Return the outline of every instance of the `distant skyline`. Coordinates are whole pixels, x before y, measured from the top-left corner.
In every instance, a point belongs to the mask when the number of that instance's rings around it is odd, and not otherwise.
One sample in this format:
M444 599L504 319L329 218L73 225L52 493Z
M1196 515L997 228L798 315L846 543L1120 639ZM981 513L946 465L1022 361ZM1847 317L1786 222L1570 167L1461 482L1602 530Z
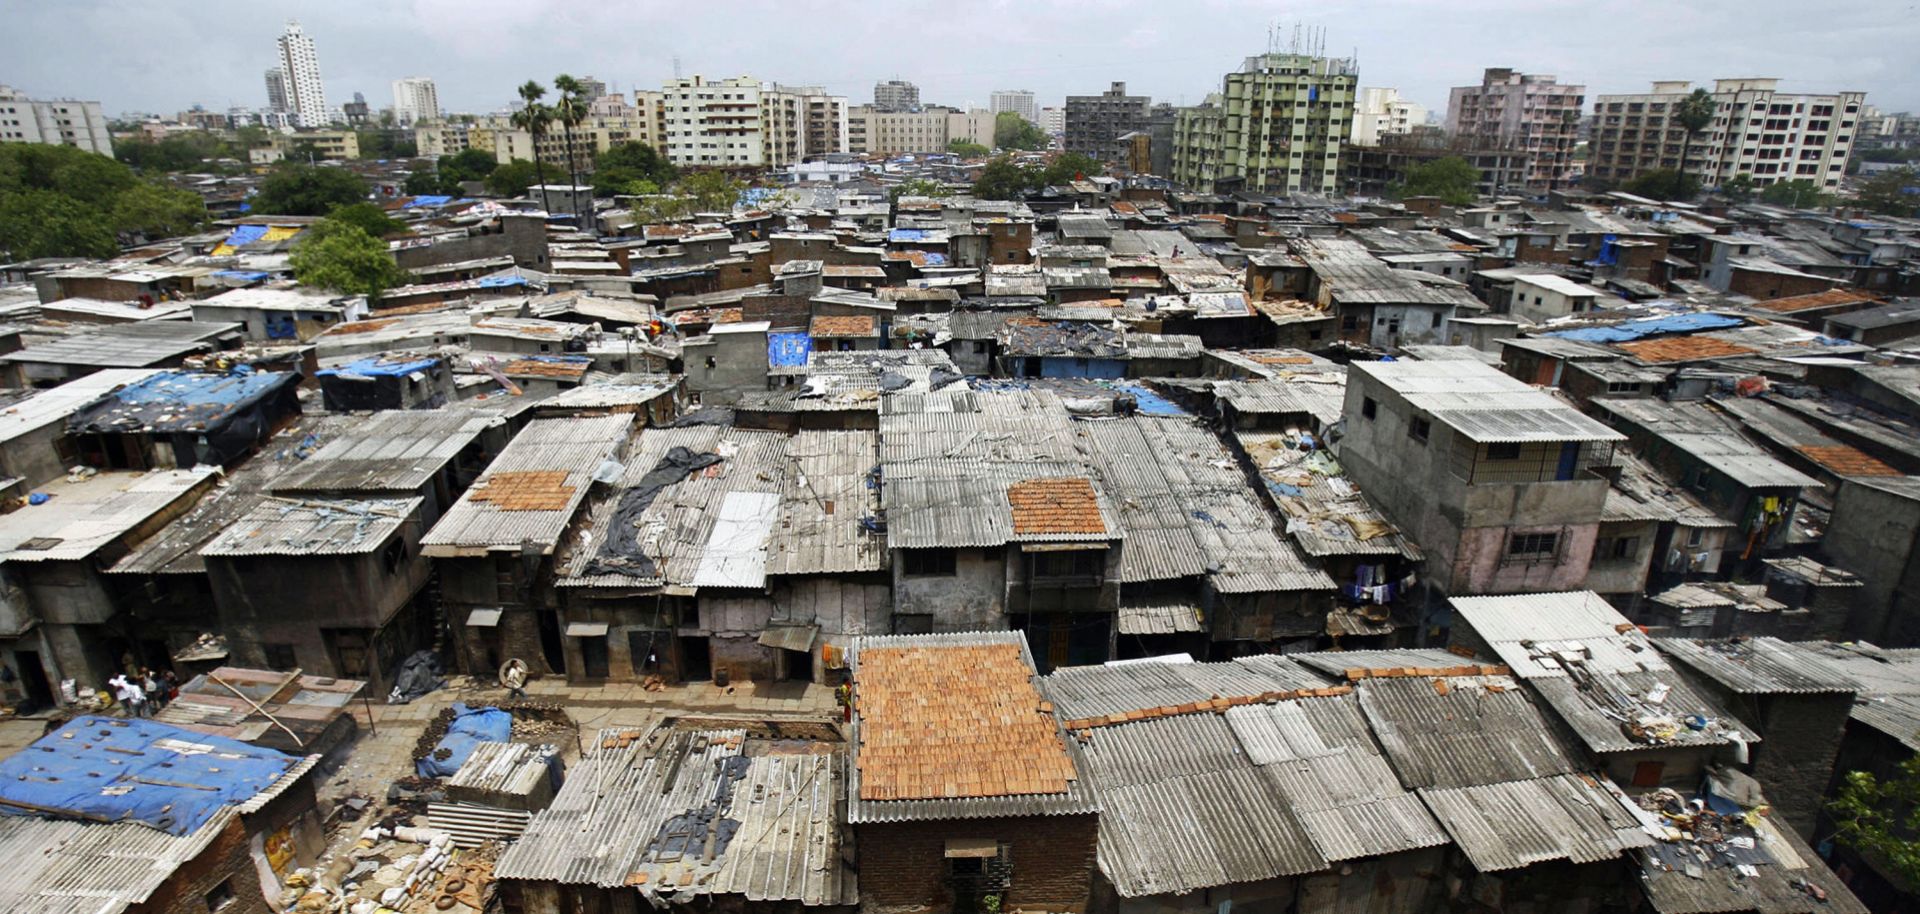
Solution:
M430 76L448 111L482 113L506 107L516 85L530 78L546 84L559 72L595 76L621 91L658 87L675 73L721 78L744 75L794 85L821 85L855 103L868 102L874 82L897 77L919 85L923 103L986 107L992 89L1031 89L1039 106L1059 106L1067 94L1097 94L1114 80L1164 103L1197 104L1245 57L1265 50L1270 27L1288 44L1296 24L1324 32L1328 55L1358 55L1361 85L1399 88L1401 95L1442 114L1452 86L1475 84L1486 67L1509 67L1587 86L1587 95L1645 91L1653 80L1778 77L1785 91L1861 90L1882 111L1920 110L1920 14L1909 0L1872 0L1833 10L1781 0L1687 4L1626 2L1603 6L1564 0L1330 1L1307 8L1228 0L1163 3L1056 0L947 4L899 2L820 9L762 0L702 7L652 2L594 6L511 0L339 0L322 4L266 1L230 6L160 0L67 0L13 6L0 36L0 81L34 96L97 99L110 116L135 110L170 116L197 103L214 110L266 105L262 72L275 64L275 39L293 17L316 43L327 96L385 98L393 79Z

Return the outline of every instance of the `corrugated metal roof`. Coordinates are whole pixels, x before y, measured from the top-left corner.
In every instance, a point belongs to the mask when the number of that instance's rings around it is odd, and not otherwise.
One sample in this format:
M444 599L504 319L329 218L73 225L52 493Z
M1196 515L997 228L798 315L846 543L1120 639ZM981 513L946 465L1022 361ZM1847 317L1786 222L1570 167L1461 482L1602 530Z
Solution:
M1544 778L1456 788L1421 790L1420 795L1479 872L1499 872L1556 860L1590 863L1612 859L1624 851L1653 843L1636 816L1624 806L1628 801L1603 779L1578 775L1562 775Z
M1237 661L1209 663L1145 663L1061 668L1045 677L1046 692L1063 720L1077 720L1152 708L1172 707L1221 698L1232 698L1323 687L1325 680L1280 656L1256 664Z
M60 338L1 355L0 362L40 363L109 368L116 367L133 368L157 365L185 354L213 350L215 338L240 330L241 324L191 321L162 320L113 325L97 331Z
M148 899L183 864L195 858L228 826L233 814L225 811L188 836L179 837L136 823L105 824L0 815L0 853L9 863L0 873L0 908L12 914L114 914Z
M1241 413L1256 414L1304 414L1325 425L1336 423L1342 418L1345 398L1345 373L1312 372L1300 376L1249 381L1215 382L1213 386L1215 396Z
M544 552L550 552L589 491L591 473L604 460L622 452L632 420L630 415L533 420L495 459L486 472L420 541L425 555L452 556L469 550L520 549L525 544L537 545ZM476 498L499 473L565 472L566 506L557 510L505 510L494 501Z
M1717 682L1736 694L1763 694L1854 693L1859 688L1839 670L1822 661L1819 657L1773 637L1756 637L1733 640L1654 639L1654 645L1677 661Z
M499 410L453 405L433 410L388 410L357 418L336 435L323 439L319 448L270 484L270 491L282 493L305 492L416 492L485 430L505 424Z
M1164 634L1204 631L1204 626L1200 609L1193 601L1184 599L1143 597L1129 598L1123 596L1117 613L1116 628L1122 635Z
M1287 659L1337 679L1345 679L1347 670L1385 670L1401 668L1448 668L1462 665L1465 661L1457 655L1439 648L1413 648L1409 649L1391 649L1312 652L1287 655Z
M603 730L548 808L536 814L522 837L507 848L494 867L494 878L612 888L631 887L649 898L684 903L697 895L738 895L749 901L791 901L809 905L850 905L857 902L857 878L843 856L837 810L845 759L841 751L748 752L746 731L681 729L669 721L640 738L633 730ZM708 831L673 824L681 817L703 814L738 822L737 829L710 860L706 858Z
M1099 784L1105 808L1101 817L1097 857L1102 871L1124 897L1175 894L1205 887L1251 882L1321 870L1328 864L1279 792L1247 756L1224 718L1210 713L1106 727L1090 735L1086 750L1087 767Z
M157 369L132 368L101 370L34 394L10 405L0 414L0 443L10 442L19 437L63 420L81 408L105 396L118 388L144 381L159 373Z
M46 504L26 507L0 517L0 561L24 563L86 559L107 545L128 537L159 514L191 505L221 472L218 466L201 465L188 470L160 470L142 473L105 472L81 482L46 487L53 499Z
M660 585L759 586L724 582L756 579L764 583L770 527L747 525L758 517L773 525L788 469L781 460L789 439L781 433L709 426L647 429L642 432L614 490L593 505L579 542L573 544L558 563L559 587L627 587ZM638 484L677 446L698 454L717 453L723 460L661 490L636 521L635 543L654 568L654 577L609 572L595 573L591 567L608 535L623 495ZM728 498L737 494L752 494L766 509L761 515L744 510L739 521L722 524ZM728 554L736 557L737 574L709 562L708 552L721 542L731 543Z
M1792 647L1816 657L1854 683L1859 691L1851 714L1852 719L1881 732L1916 752L1920 752L1920 651L1910 649L1888 650L1863 642L1842 644L1820 641L1793 643Z
M836 574L879 570L887 564L883 537L865 529L861 519L875 515L879 507L878 488L868 475L877 465L877 433L870 431L801 431L786 443L784 485L766 572L771 575Z
M1655 850L1643 850L1635 855L1640 863L1640 884L1652 908L1661 914L1714 914L1751 911L1760 914L1865 914L1869 910L1830 869L1821 863L1819 855L1790 828L1779 828L1773 817L1759 816L1755 827L1756 850L1770 860L1753 862L1753 875L1737 875L1726 866L1707 867L1699 879L1680 869L1671 869ZM1819 887L1826 895L1818 900L1795 883L1804 881ZM1690 851L1684 844L1675 850ZM1757 855L1746 855L1743 863Z
M1742 436L1737 424L1702 402L1674 402L1634 398L1594 398L1594 404L1746 487L1813 487L1821 483L1773 457L1766 449Z
M1394 362L1355 362L1348 371L1362 373L1471 440L1484 443L1536 441L1620 441L1625 436L1574 409L1571 405L1487 365L1472 361L1402 361Z
M1282 514L1286 533L1308 555L1317 557L1338 556L1402 555L1416 562L1424 557L1417 544L1403 534L1352 482L1342 467L1327 451L1306 452L1299 449L1299 438L1285 433L1240 431L1235 436Z
M1481 637L1521 679L1525 679L1594 752L1638 751L1656 745L1712 746L1730 743L1729 733L1739 731L1747 742L1759 741L1743 723L1703 695L1668 664L1643 633L1592 591L1492 597L1464 597L1451 600L1457 618ZM1706 721L1698 730L1685 722L1694 716Z
M1509 677L1482 677L1365 679L1355 685L1359 704L1403 783L1411 788L1453 788L1538 778L1576 771L1568 748L1557 737L1526 691Z
M1248 754L1277 787L1324 857L1335 862L1445 844L1447 836L1415 795L1404 790L1371 734L1356 698L1351 694L1229 709L1224 716Z
M407 523L416 522L423 498L389 499L316 498L294 499L271 497L258 501L250 512L234 520L229 527L200 550L202 557L333 555L367 554L379 548Z

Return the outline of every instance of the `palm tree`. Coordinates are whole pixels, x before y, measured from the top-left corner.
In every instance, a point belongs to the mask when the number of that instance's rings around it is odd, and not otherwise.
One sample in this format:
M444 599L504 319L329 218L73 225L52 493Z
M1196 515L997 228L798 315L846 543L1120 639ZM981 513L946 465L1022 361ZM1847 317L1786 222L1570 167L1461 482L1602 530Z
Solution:
M539 150L540 140L546 134L554 116L553 112L548 106L538 103L547 90L535 81L529 80L516 90L523 103L522 108L512 114L510 121L516 127L528 132L532 140L534 161L537 179L542 189L542 207L550 212L550 205L547 196L543 165Z
M1685 144L1681 155L1679 173L1685 175L1687 170L1687 156L1691 149L1691 141L1699 133L1711 125L1718 106L1711 93L1703 88L1699 88L1673 106L1671 119L1685 130Z
M579 186L578 163L574 146L574 129L585 121L588 111L588 103L583 97L583 87L579 81L567 74L560 74L554 78L555 89L559 92L559 97L554 106L554 117L562 126L565 135L571 184L575 187ZM584 228L584 216L576 211L576 216L580 218ZM575 193L576 205L579 196Z

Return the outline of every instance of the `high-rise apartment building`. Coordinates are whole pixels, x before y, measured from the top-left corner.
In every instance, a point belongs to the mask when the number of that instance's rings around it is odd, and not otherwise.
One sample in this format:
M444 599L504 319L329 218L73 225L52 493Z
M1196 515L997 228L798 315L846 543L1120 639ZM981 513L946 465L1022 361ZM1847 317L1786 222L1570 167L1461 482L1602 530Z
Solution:
M0 142L19 142L70 146L107 156L113 155L111 137L99 102L62 99L36 101L9 87L0 84Z
M785 166L812 156L845 151L848 132L846 98L830 95L819 87L783 87L744 77L712 81L696 76L668 81L659 97L661 134L656 144L674 165L686 167L757 168Z
M1080 153L1099 159L1111 159L1119 155L1118 138L1124 133L1147 130L1151 97L1127 94L1125 82L1113 82L1107 91L1099 95L1066 97L1064 120L1064 148L1069 152Z
M1397 88L1359 88L1350 143L1354 145L1377 146L1382 136L1403 135L1424 124L1428 113L1426 107L1400 97Z
M284 73L281 68L276 67L265 70L265 81L268 103L268 110L277 113L283 113L288 111L288 98Z
M294 114L296 123L302 127L324 127L331 121L313 39L302 31L297 21L289 19L286 32L277 40L287 109Z
M1480 85L1454 88L1450 92L1447 122L1447 131L1480 147L1509 146L1529 154L1525 189L1538 192L1564 186L1572 181L1577 168L1574 152L1584 100L1584 86L1558 84L1553 75L1526 74L1507 68L1487 68Z
M580 84L582 97L590 102L608 94L608 87L607 83L592 76L578 77L576 81Z
M440 114L436 86L432 79L424 77L408 77L392 82L395 120L403 126L437 120Z
M1034 122L1045 132L1053 136L1063 135L1065 131L1065 109L1060 107L1047 107L1039 109L1038 120Z
M1291 192L1332 193L1339 189L1343 153L1351 127L1358 69L1352 59L1272 53L1246 58L1240 70L1224 75L1221 92L1211 94L1204 105L1180 110L1174 130L1172 180L1192 188L1209 188L1224 182L1237 182L1247 190L1274 194ZM1073 130L1069 109L1069 135Z
M896 79L877 82L874 89L872 109L883 112L908 112L918 110L921 106L919 87L910 82Z
M930 106L914 111L896 112L879 110L876 106L856 106L848 111L848 143L846 151L857 154L887 155L944 152L951 141L958 140L988 146L992 145L995 115L980 108L966 111L940 106Z
M1609 181L1625 181L1653 169L1683 169L1710 188L1743 173L1751 176L1757 186L1805 178L1824 188L1839 186L1861 122L1865 93L1794 94L1777 92L1777 78L1716 79L1711 93L1716 106L1713 121L1688 142L1685 129L1673 119L1677 106L1693 91L1688 81L1655 81L1649 94L1597 96L1594 107L1595 123L1589 154L1588 174Z
M1027 90L994 90L990 95L989 112L996 114L1008 111L1018 114L1030 122L1037 122L1037 116L1034 93Z

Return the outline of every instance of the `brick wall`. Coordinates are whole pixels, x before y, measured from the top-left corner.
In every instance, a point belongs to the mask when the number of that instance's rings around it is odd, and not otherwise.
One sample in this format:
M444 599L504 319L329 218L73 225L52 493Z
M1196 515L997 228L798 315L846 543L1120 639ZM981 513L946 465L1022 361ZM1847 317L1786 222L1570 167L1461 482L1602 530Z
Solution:
M232 818L214 841L194 859L183 865L144 902L127 908L128 914L208 914L207 894L222 882L226 881L233 894L233 902L220 909L220 914L271 914L273 909L264 898L257 873L248 853L248 836L238 816Z
M1853 704L1853 696L1849 694L1778 695L1766 697L1762 721L1747 720L1761 730L1762 742L1754 747L1752 774L1760 781L1768 799L1785 821L1803 837L1811 837Z
M950 838L993 839L1010 846L1011 886L1002 903L1002 911L1086 912L1095 865L1097 817L1091 814L856 825L860 867L861 908L871 914L917 912L940 914L953 910L953 898L945 882L945 842Z

